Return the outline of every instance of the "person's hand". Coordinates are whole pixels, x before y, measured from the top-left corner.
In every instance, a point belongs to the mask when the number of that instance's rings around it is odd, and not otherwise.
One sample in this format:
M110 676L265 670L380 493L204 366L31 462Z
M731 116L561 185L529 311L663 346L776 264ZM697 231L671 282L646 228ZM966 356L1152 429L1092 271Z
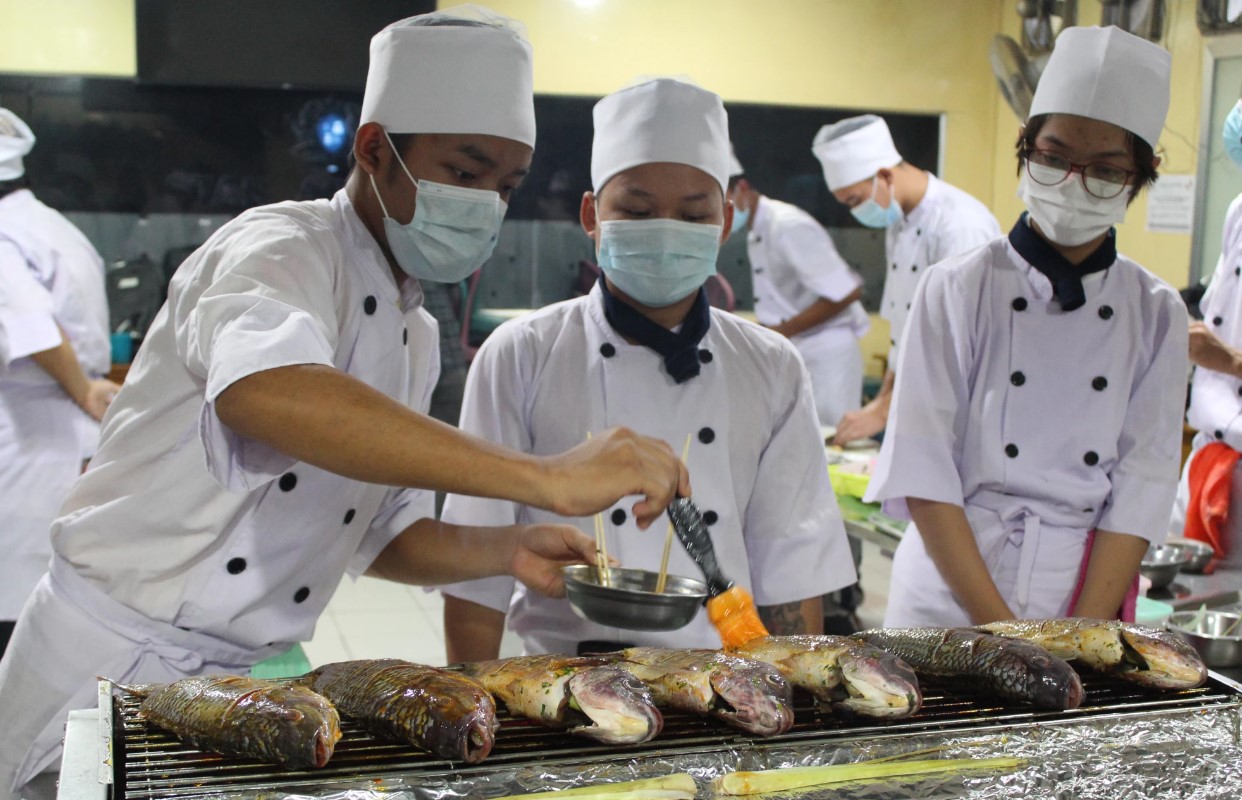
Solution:
M1192 362L1199 366L1209 370L1235 375L1240 371L1238 353L1227 345L1209 329L1204 322L1196 320L1190 323L1189 332L1189 355Z
M839 421L832 443L838 446L843 446L853 441L871 437L885 429L887 421L886 415L876 408L869 405L857 411L847 412Z
M90 381L86 392L79 404L85 412L97 421L101 420L121 387L112 381L104 379Z
M646 529L677 496L689 497L691 493L688 471L666 442L636 434L624 428L614 428L599 434L562 454L542 458L542 465L547 487L545 508L567 517L586 516L607 509L619 499L631 495L641 495L645 498L634 505L632 511L640 529Z
M535 591L550 597L564 597L565 589L560 568L574 564L596 564L596 548L594 540L584 534L577 527L561 524L535 524L516 527L508 568L510 574Z

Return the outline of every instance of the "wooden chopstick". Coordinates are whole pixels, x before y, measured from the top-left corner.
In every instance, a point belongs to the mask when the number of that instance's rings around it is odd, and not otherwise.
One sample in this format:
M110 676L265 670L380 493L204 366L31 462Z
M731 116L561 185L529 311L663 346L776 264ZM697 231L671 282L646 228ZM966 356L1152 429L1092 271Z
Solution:
M607 543L606 532L601 511L593 516L596 545L597 584L601 586L610 586L611 582L609 570L609 560L607 552ZM586 435L587 441L593 437L589 429Z
M664 593L666 584L668 562L674 535L674 529L671 518L670 518L664 543L661 564L655 589L655 593ZM685 441L682 458L683 463L687 460L689 447L691 442L691 435L688 434Z

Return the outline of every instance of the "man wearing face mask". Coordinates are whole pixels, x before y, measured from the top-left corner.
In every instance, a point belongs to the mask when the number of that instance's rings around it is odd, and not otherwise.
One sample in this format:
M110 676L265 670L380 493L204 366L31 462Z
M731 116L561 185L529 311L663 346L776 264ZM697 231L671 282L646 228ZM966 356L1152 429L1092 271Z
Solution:
M593 558L594 542L570 526L543 524L476 529L434 521L432 489L503 498L574 517L613 507L625 496L643 501L622 506L648 525L688 481L671 447L624 431L599 429L592 442L534 456L489 444L425 416L438 365L436 324L421 306L421 281L454 281L476 269L490 253L508 196L529 168L535 138L530 47L514 22L481 9L456 9L396 22L372 39L370 69L353 152L358 164L343 190L327 201L289 202L253 209L224 226L183 264L105 421L100 448L52 527L52 566L26 606L0 668L0 713L7 739L0 751L0 799L7 800L57 761L66 712L96 705L95 675L132 683L163 682L207 672L237 673L312 636L318 617L346 572L423 585L508 573L539 592L561 593L560 566Z
M886 428L903 330L919 279L930 265L980 246L1002 234L998 222L988 209L971 195L904 161L896 149L886 122L876 115L862 115L824 126L817 134L811 147L822 166L826 183L836 199L848 206L857 221L870 228L885 230L886 269L880 315L890 323L889 366L878 395L859 411L847 413L838 425L835 443L842 444L872 436Z
M1019 195L1028 209L1006 237L930 268L918 287L900 353L893 411L867 499L884 501L886 512L913 519L895 555L886 626L958 626L1011 618L1085 617L1133 619L1139 563L1150 542L1163 542L1176 485L1187 365L1187 312L1176 291L1118 251L1114 226L1143 187L1154 181L1159 160L1153 153L1167 113L1171 56L1163 48L1117 28L1074 27L1059 36L1018 141Z
M695 468L697 501L703 511L723 570L751 591L772 633L818 632L822 624L819 596L853 582L855 575L838 509L829 484L809 379L796 351L784 337L708 306L702 285L715 272L717 253L732 214L725 197L729 165L727 117L719 96L683 81L665 78L647 81L611 94L594 106L593 190L583 196L580 221L596 247L603 277L587 296L556 304L500 327L479 350L468 379L460 426L492 441L536 454L563 449L604 428L622 424L688 450L687 463ZM632 644L719 648L721 641L703 611L684 629L668 632L639 632L606 627L578 618L566 602L543 598L504 578L444 587L448 661L496 658L506 621L530 653L601 651ZM639 534L624 502L602 515L610 554L626 567L656 571L660 566L665 532ZM591 518L568 519L524 505L450 495L443 517L459 524L511 524L517 520L573 523L590 531ZM675 542L667 566L671 575L696 576L699 570Z
M794 342L811 376L820 425L836 426L843 415L861 406L863 369L858 340L869 329L869 319L860 302L861 283L837 251L828 233L811 215L796 206L764 196L745 175L741 164L732 153L728 197L734 207L733 231L747 230L747 253L752 272L756 320Z
M1169 529L1170 536L1191 538L1211 544L1220 566L1242 567L1242 514L1237 511L1242 495L1242 471L1239 467L1239 453L1242 449L1242 427L1237 423L1242 412L1242 194L1230 206L1224 222L1221 255L1200 304L1204 320L1190 322L1189 354L1196 368L1192 379L1187 423L1198 431L1181 477ZM1242 169L1242 99L1228 113L1222 131L1223 148L1231 161Z

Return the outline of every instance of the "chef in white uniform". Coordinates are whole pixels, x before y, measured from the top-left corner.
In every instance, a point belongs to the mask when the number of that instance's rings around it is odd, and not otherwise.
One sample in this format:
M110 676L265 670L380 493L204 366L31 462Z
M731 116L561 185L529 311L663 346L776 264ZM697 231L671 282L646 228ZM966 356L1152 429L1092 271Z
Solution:
M765 196L745 176L743 166L731 152L728 198L734 205L733 231L746 230L747 253L751 268L756 320L791 340L800 353L811 377L820 425L836 426L842 415L861 406L863 367L858 341L869 329L869 319L860 302L861 282L836 249L827 231L809 214L797 206Z
M558 452L609 426L624 425L667 441L680 451L689 437L688 463L696 476L696 499L710 528L722 570L752 593L768 626L775 632L817 631L822 624L819 596L855 580L839 510L830 486L808 376L794 347L784 337L708 306L702 285L715 270L718 247L731 221L725 194L729 163L727 116L719 96L689 83L661 77L610 94L595 106L591 191L583 196L580 221L595 245L604 276L587 296L553 305L500 327L477 353L467 383L460 427L496 442L536 454ZM625 644L718 648L722 643L702 610L683 630L641 633L602 626L576 617L567 601L545 598L503 578L443 587L449 661L496 658L506 618L528 653L601 651ZM625 501L602 515L610 554L626 567L656 571L660 567L665 528L638 533ZM524 505L452 495L446 501L444 519L469 525L569 521L590 532L592 518L568 518ZM669 574L696 577L701 573L676 541L668 565Z
M1187 507L1190 495L1189 476L1190 467L1206 446L1215 442L1242 452L1242 281L1242 198L1241 194L1231 204L1224 223L1221 255L1200 304L1203 319L1190 324L1190 358L1197 365L1192 379L1187 423L1198 431L1193 442L1193 449L1183 471L1169 529L1170 536L1182 537L1185 533ZM1242 508L1242 461L1234 467L1230 491L1230 508L1224 522L1222 544L1225 550L1221 566L1242 567L1242 514L1235 510ZM1222 134L1225 151L1236 166L1242 169L1242 103L1241 99L1227 115Z
M0 799L6 800L57 760L66 711L95 705L95 675L137 684L208 672L243 672L256 662L312 637L317 619L345 572L423 584L509 573L543 591L558 591L560 565L591 559L595 543L570 526L524 525L497 530L440 525L433 520L433 489L501 497L576 514L590 514L636 493L645 497L634 512L650 523L688 480L668 445L613 430L568 453L533 458L468 436L425 416L439 363L436 324L421 306L421 280L452 282L476 269L490 254L509 195L529 167L535 135L530 46L512 21L481 9L455 9L396 22L372 39L370 69L353 151L357 164L344 189L329 200L282 203L251 210L223 227L180 268L122 390L106 417L99 451L52 527L54 560L25 609L0 669L0 712L7 742L0 750Z
M1152 154L1168 111L1170 54L1161 47L1114 27L1074 27L1061 34L1038 87L1019 145L1019 194L1027 208L1007 237L931 267L919 284L900 350L893 412L867 499L884 501L885 511L914 519L895 554L886 626L956 626L1002 619L1077 615L1113 619L1133 587L1147 543L1163 541L1176 484L1187 361L1187 315L1177 291L1117 251L1115 230L1133 197L1154 179L1159 159Z
M48 531L68 491L98 444L99 421L119 386L103 378L110 366L110 345L103 261L84 235L63 216L39 201L29 188L23 158L36 142L30 128L8 109L0 108L0 288L0 330L7 345L0 354L0 553L0 655L4 650L26 599L46 570L52 552Z
M889 367L877 396L859 411L847 413L838 425L835 442L841 445L878 434L887 424L895 376L893 368L899 361L898 348L918 280L930 265L978 247L1002 235L994 215L973 196L904 161L894 145L888 126L880 116L864 115L824 126L816 135L811 149L822 165L825 181L836 199L848 206L854 218L867 227L885 230L886 268L880 315L890 323Z

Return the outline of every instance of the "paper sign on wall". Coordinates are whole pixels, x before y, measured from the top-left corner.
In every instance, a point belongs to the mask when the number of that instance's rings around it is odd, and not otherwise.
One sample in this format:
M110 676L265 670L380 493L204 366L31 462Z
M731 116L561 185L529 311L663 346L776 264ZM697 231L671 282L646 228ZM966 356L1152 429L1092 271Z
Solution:
M1146 230L1150 232L1192 234L1193 224L1196 176L1188 174L1161 175L1155 185L1148 190Z

